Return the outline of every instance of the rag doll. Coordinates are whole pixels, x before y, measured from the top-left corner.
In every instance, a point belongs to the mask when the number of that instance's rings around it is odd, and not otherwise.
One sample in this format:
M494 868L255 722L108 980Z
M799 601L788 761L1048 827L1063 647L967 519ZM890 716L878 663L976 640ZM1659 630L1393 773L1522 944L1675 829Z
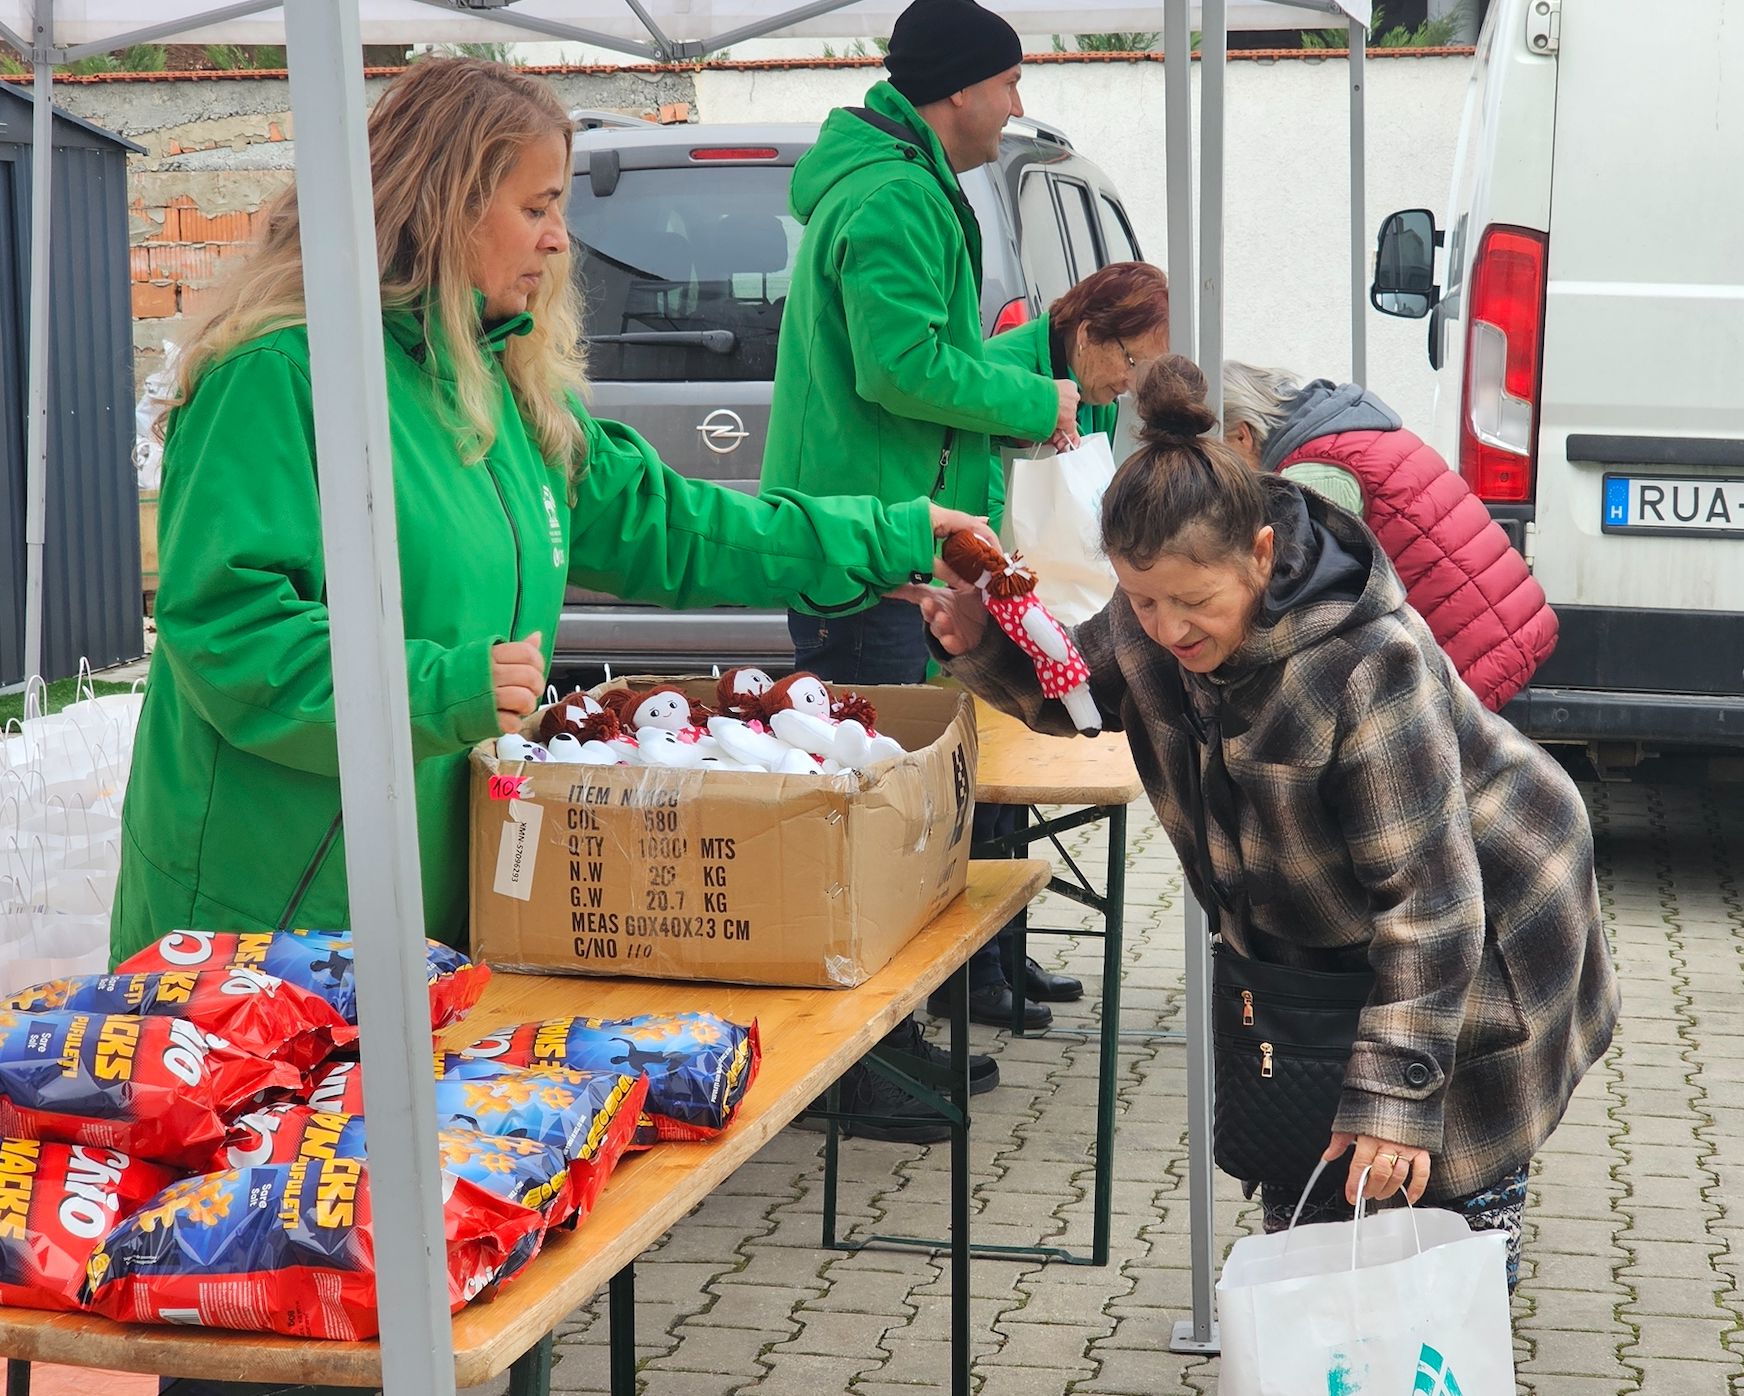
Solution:
M765 670L751 666L739 666L728 670L717 680L715 714L747 722L760 716L757 700L773 686L773 681Z
M577 690L546 707L540 718L539 729L539 740L548 746L554 736L560 732L566 732L584 741L588 739L581 735L581 728L589 719L605 711L597 700L583 691Z
M870 702L857 694L847 694L838 700L818 676L801 671L783 678L761 697L761 707L771 731L791 746L847 768L901 754L904 749L892 739L872 732L875 712Z
M636 752L628 758L641 765L672 767L689 767L701 764L705 758L721 754L705 729L696 724L696 717L687 696L674 685L665 684L642 690L613 690L602 696L602 702L616 714ZM614 743L614 749L622 751L621 745Z
M1037 577L1017 553L1009 555L974 532L962 530L945 539L942 558L956 574L979 589L988 611L1008 637L1032 659L1044 697L1061 701L1078 729L1085 732L1100 731L1100 717L1089 689L1087 666L1065 630L1035 595Z

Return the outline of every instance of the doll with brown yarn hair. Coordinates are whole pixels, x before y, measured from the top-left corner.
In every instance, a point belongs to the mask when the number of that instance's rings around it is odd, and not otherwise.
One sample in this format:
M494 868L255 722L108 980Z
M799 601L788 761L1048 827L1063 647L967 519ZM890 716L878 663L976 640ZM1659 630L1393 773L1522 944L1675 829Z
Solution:
M1080 731L1097 732L1102 726L1089 686L1089 671L1070 636L1035 595L1037 578L1018 553L1009 555L976 534L964 531L950 535L940 550L944 561L962 580L979 589L989 614L1034 663L1044 696L1062 702Z
M837 722L848 720L856 721L870 733L875 733L876 707L861 694L850 692L838 694L813 673L796 671L776 683L757 699L757 716L767 725L779 711L792 709Z

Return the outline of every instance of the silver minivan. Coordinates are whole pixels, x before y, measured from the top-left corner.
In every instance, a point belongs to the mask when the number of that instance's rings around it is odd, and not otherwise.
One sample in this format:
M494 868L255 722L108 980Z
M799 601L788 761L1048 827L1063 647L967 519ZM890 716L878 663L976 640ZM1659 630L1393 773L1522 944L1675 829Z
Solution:
M788 190L793 165L816 141L818 125L655 125L578 116L569 222L586 303L592 412L634 426L677 471L755 493L760 476L780 324L802 227L790 212ZM983 319L988 334L1027 321L1082 277L1106 264L1141 257L1129 219L1111 182L1055 129L1024 119L1006 129L999 160L961 177L984 240ZM677 613L572 588L560 620L553 661L560 667L610 665L639 672L680 672L715 663L791 664L792 647L784 612L731 607Z

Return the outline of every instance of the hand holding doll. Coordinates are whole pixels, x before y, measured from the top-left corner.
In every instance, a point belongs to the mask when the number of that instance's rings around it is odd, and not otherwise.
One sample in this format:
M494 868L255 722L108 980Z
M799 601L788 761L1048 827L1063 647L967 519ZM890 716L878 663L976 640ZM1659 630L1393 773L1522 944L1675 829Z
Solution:
M1100 731L1100 717L1089 689L1089 671L1068 634L1036 596L1036 577L1018 554L1007 555L974 533L962 532L947 539L941 552L947 565L982 598L986 612L1033 661L1044 697L1061 701L1078 729L1087 732ZM926 620L949 653L962 653L979 641L984 622L975 629L973 641L957 625L967 609L962 587L953 587L951 602L936 604ZM941 625L962 648L952 649L941 632Z

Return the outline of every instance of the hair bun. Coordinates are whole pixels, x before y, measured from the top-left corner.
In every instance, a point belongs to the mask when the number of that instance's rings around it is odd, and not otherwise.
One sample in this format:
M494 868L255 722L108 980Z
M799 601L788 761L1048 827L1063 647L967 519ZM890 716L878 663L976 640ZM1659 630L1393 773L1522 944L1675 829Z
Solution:
M1216 416L1206 401L1207 385L1204 375L1193 361L1182 355L1172 354L1158 358L1146 369L1136 388L1136 405L1143 423L1138 439L1146 445L1172 446L1190 443L1215 426Z

